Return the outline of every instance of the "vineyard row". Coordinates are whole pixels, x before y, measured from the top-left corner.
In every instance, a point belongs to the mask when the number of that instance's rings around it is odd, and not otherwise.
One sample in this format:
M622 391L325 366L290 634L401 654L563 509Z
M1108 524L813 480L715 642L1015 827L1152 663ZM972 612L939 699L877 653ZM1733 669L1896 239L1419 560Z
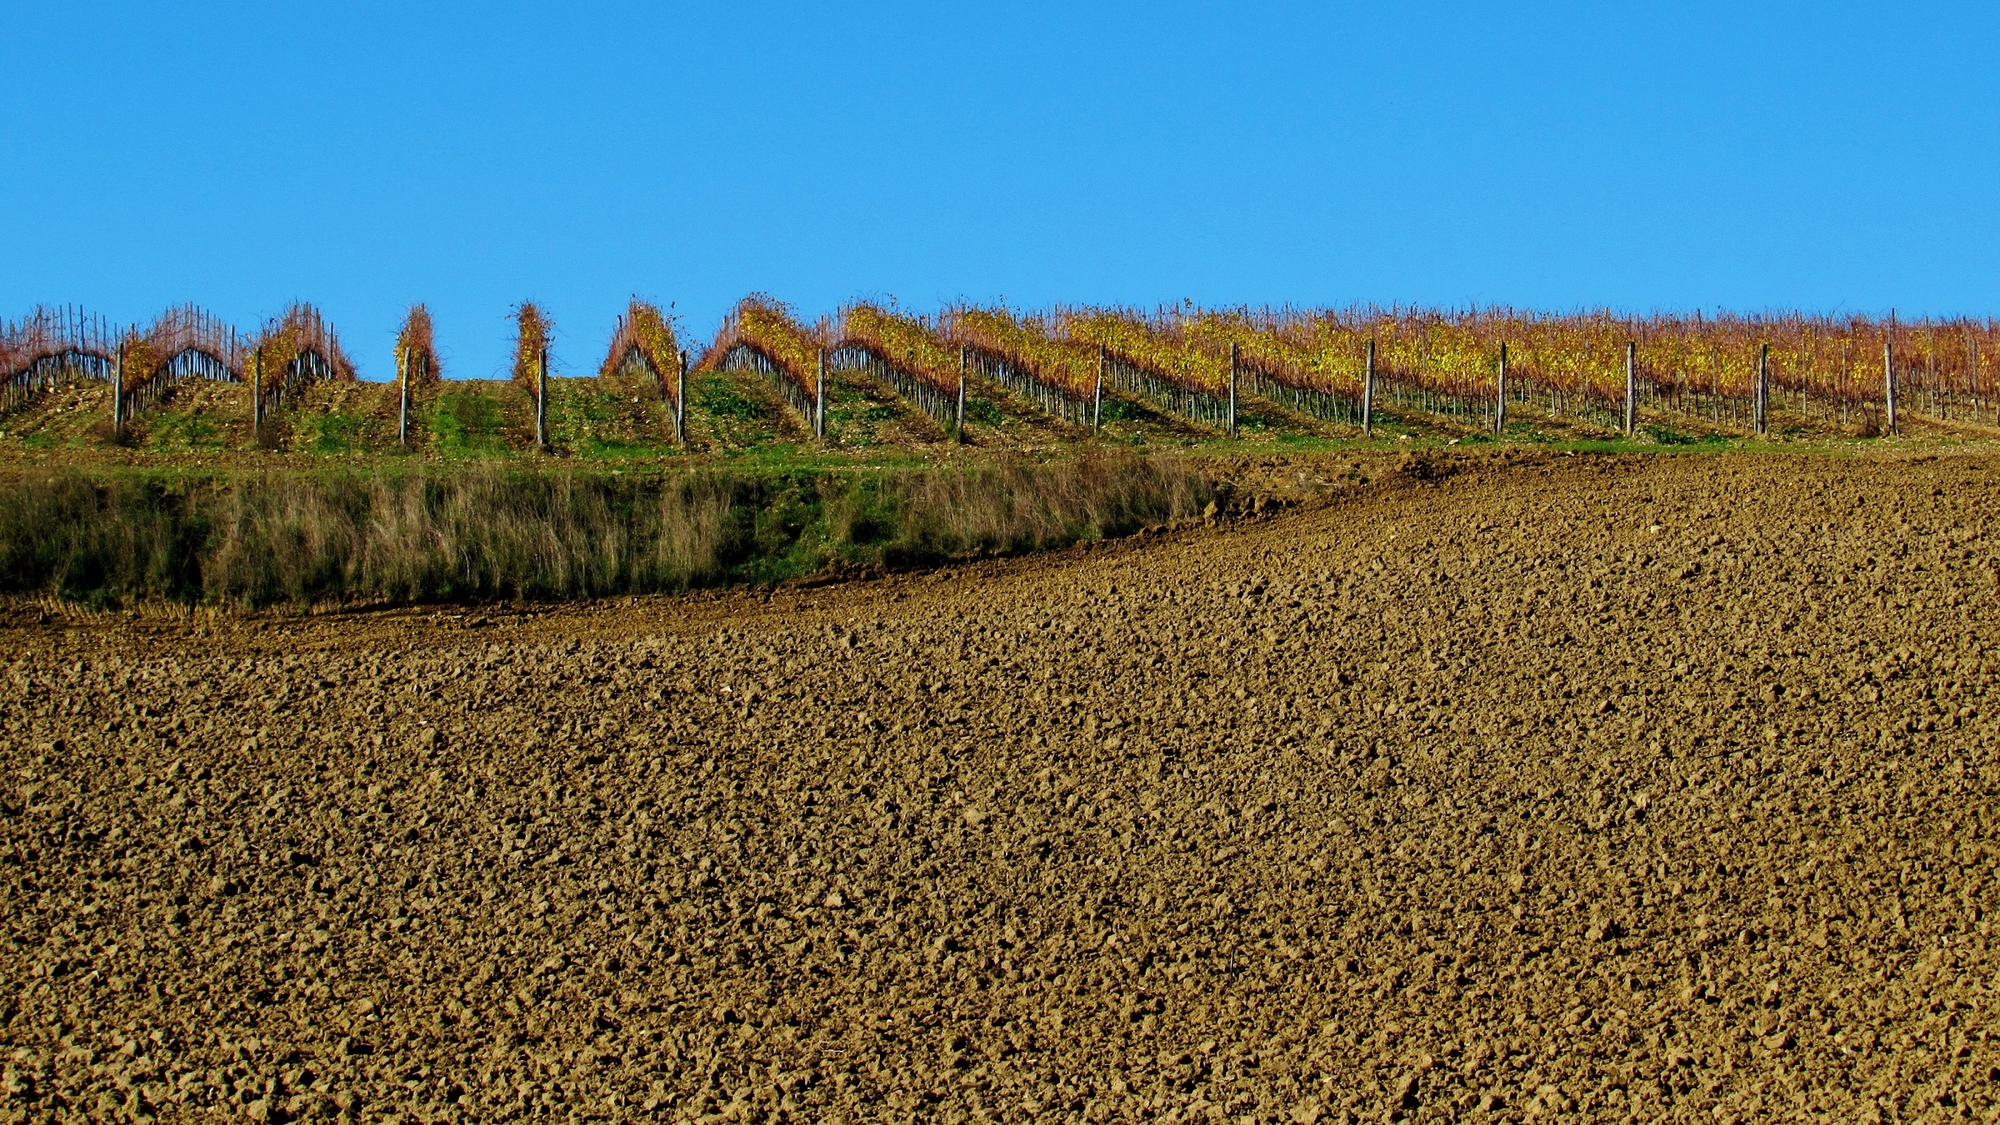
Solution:
M1233 433L1242 395L1277 408L1265 415L1368 429L1379 406L1451 418L1468 427L1503 427L1509 404L1527 405L1597 428L1630 431L1643 412L1763 433L1775 412L1808 422L1880 417L1891 428L1913 406L1945 421L1993 423L2000 394L2000 329L1992 319L1909 322L1861 317L1552 315L1496 310L1351 309L1338 311L1060 308L1044 313L961 305L928 317L865 302L810 323L779 302L756 296L739 303L693 363L674 320L637 299L617 321L600 372L652 379L672 414L676 439L684 438L686 383L690 373L740 370L766 379L813 433L823 435L829 374L864 373L946 429L963 426L967 379L996 385L1046 413L1083 428L1100 425L1107 396L1169 415L1196 429ZM87 378L111 382L114 427L157 404L187 378L253 383L256 421L313 382L354 380L354 367L318 310L301 303L246 334L191 306L171 309L146 326L118 326L71 308L37 310L22 321L0 323L0 407L21 406L60 379ZM516 308L513 375L534 402L537 440L546 442L546 392L554 330L538 306ZM398 336L395 358L405 439L412 389L442 378L427 310L416 306Z

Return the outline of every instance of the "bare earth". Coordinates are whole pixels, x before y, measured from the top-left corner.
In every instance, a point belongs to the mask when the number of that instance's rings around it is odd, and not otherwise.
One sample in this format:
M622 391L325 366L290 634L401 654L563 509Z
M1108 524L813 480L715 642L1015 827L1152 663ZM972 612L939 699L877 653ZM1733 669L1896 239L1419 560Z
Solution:
M424 611L249 620L16 619L0 631L1 1117L17 1120L405 1119L1011 1120L1927 1120L1986 1113L1996 1105L1994 902L2000 460L1970 455L1898 461L1795 457L1572 458L1378 482L1326 507L1084 552L846 586L545 610Z

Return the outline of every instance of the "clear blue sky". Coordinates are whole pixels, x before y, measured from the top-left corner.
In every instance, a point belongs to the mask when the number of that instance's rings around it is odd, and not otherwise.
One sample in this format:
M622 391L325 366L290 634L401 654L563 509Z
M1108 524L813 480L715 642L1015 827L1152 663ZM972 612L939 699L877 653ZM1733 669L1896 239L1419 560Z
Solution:
M2000 7L1989 3L1364 4L1284 7L1235 4L835 5L32 4L14 0L0 17L0 135L10 168L0 180L0 316L69 301L130 321L193 300L248 328L296 296L325 309L369 378L388 377L392 336L407 303L428 302L453 375L493 376L505 365L511 304L533 297L555 317L560 367L589 372L629 294L669 303L701 340L738 296L764 290L813 314L862 295L928 310L951 300L1157 304L1503 303L1542 308L1770 308L1987 314L2000 308Z

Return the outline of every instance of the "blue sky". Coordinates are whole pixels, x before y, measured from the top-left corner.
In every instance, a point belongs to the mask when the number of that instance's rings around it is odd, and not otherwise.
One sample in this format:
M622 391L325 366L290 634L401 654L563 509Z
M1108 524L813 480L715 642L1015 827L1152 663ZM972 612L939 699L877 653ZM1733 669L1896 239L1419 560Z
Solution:
M854 297L888 297L923 311L953 300L1154 304L1502 303L1536 308L1897 310L1907 316L2000 312L2000 5L1717 4L1019 5L425 5L30 4L15 0L0 19L10 62L0 73L0 132L12 168L1 181L0 317L70 301L127 321L191 300L247 327L299 297L326 310L367 377L388 377L390 341L408 303L429 303L450 374L490 377L506 364L511 304L532 297L555 317L559 367L587 374L630 294L669 304L698 339L740 295L763 290L813 315Z

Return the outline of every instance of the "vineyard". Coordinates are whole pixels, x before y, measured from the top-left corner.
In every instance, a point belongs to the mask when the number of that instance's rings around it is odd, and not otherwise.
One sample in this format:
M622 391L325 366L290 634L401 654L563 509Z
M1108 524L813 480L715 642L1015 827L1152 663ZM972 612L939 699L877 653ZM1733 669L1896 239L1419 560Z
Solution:
M253 423L260 422L267 409L281 408L305 386L317 382L354 382L355 371L323 317L310 305L296 304L249 335L194 307L169 308L146 327L120 327L76 308L39 309L22 322L0 325L0 402L10 409L26 405L61 381L85 379L103 382L110 390L110 434L115 440L133 414L158 406L181 383L193 380L250 384Z
M1995 321L1812 316L1551 314L1502 309L1353 308L1348 310L1059 307L1041 312L961 304L927 316L864 301L813 321L761 294L738 303L706 346L691 350L674 318L636 298L614 325L596 377L647 389L632 425L673 446L727 447L791 440L839 446L956 440L978 443L1014 423L1049 441L1103 434L1188 441L1256 435L1371 436L1379 425L1459 437L1552 429L1573 437L1801 436L1900 433L1906 424L1985 428L1998 424ZM57 387L106 386L98 439L119 443L136 420L165 407L187 382L248 383L252 433L315 386L354 382L354 367L319 311L301 303L247 333L193 307L170 309L146 326L121 326L73 308L44 309L0 326L0 411L24 413ZM513 398L495 409L521 412L535 450L572 448L569 420L550 421L553 324L531 301L514 309ZM395 436L402 446L416 443L414 420L448 396L426 308L414 306L395 346ZM726 421L762 415L762 426L727 426Z

